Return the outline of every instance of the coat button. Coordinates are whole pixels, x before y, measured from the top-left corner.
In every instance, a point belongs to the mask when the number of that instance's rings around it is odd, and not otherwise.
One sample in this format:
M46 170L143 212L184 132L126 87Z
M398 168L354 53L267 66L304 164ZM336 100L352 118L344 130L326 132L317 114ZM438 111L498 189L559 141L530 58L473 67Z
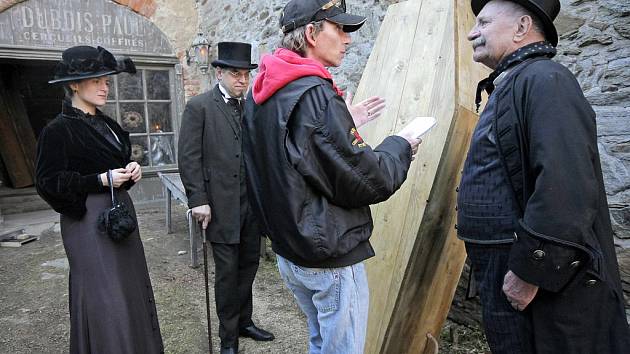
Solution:
M591 287L595 286L597 284L597 280L593 279L590 279L586 281L586 286Z
M570 264L570 268L573 269L574 269L580 266L581 262L579 261L575 261L571 263Z
M545 256L545 252L542 250L535 250L532 255L535 260L542 260Z
M459 192L459 187L456 187L455 191L458 192Z
M454 226L455 231L456 230L458 230L458 226L456 223Z
M235 157L238 158L240 157L240 154L236 154Z
M239 176L236 174L234 174L233 177L236 178Z

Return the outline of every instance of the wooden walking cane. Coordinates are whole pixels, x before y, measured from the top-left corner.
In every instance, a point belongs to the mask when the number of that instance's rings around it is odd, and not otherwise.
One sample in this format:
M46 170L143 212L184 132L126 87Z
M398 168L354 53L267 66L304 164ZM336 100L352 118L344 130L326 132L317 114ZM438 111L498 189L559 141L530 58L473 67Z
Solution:
M206 229L204 229L202 224L200 223L201 230L202 234L203 254L204 258L204 271L205 287L206 303L207 325L208 337L209 349L209 353L212 354L213 350L211 330L210 305L209 287L208 272L208 259L207 252L208 254L206 235Z

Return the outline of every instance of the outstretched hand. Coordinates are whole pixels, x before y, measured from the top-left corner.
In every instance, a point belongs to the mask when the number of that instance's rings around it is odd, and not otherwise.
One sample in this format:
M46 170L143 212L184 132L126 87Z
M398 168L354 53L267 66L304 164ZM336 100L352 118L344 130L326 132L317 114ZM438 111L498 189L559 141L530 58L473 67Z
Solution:
M373 120L381 116L386 105L384 99L378 96L373 96L362 101L355 105L351 105L353 96L352 93L348 92L345 101L349 111L353 118L354 123L357 128L372 120Z

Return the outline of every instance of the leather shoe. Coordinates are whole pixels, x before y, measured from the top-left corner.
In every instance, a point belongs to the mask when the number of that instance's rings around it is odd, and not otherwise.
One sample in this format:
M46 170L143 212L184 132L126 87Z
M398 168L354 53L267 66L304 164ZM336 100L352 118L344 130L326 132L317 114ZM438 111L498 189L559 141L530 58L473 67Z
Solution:
M234 346L230 347L221 347L220 352L220 354L237 354L238 352L238 348Z
M275 336L271 333L260 328L254 325L249 326L240 328L239 333L240 336L247 337L251 338L256 341L271 341L275 339Z

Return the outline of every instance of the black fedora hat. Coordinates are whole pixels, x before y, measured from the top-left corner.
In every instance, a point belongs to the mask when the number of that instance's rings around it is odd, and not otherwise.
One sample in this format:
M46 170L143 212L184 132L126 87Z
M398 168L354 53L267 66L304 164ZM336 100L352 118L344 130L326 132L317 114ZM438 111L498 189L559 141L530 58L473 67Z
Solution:
M558 33L553 23L559 12L561 6L559 0L507 0L518 4L530 11L540 19L543 25L546 38L553 46L557 46L558 40ZM471 6L474 14L477 16L486 4L493 0L471 0Z
M326 20L343 26L343 32L353 32L358 30L366 21L366 17L346 13L346 7L345 0L291 0L284 8L280 20L280 25L283 33L287 33L297 28L305 25L311 22Z
M81 46L77 46L66 49L62 54L62 58L55 68L54 79L49 81L50 84L74 81L116 74L123 72L135 73L136 69L132 60L128 58L123 58L120 60L116 60L112 53L101 47Z
M241 69L256 69L259 65L251 63L251 45L247 43L235 42L220 42L218 45L218 59L213 61L211 64L215 67L229 67Z

